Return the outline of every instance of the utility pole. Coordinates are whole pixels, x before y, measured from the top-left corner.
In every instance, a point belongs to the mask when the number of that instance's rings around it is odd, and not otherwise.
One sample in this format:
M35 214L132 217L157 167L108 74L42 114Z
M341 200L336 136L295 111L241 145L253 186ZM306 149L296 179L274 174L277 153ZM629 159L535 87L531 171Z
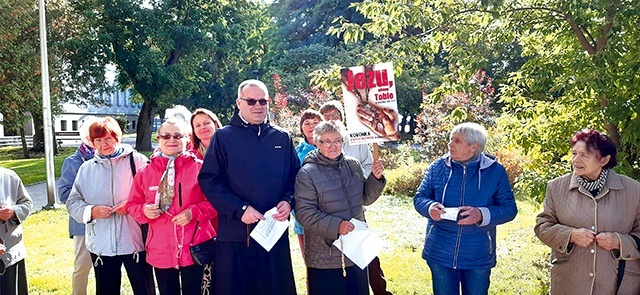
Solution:
M49 83L48 58L47 49L46 19L45 16L45 0L39 0L39 17L41 60L42 84L43 122L45 146L45 157L47 188L47 205L42 209L55 209L56 193L55 184L54 159L53 150L54 152L53 132L51 114L50 92Z

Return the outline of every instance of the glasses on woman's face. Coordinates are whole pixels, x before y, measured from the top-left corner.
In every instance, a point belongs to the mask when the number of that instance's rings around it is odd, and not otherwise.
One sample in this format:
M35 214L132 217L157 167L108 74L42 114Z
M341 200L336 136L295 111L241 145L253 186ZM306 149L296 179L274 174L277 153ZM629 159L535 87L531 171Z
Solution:
M259 103L261 106L265 106L267 103L268 102L267 99L264 98L260 99L255 99L251 98L247 99L243 98L239 98L242 100L246 102L249 106L253 106L257 104L255 103Z
M326 112L322 114L326 121L327 120L340 120L341 118L341 116L339 112L335 111L329 111L331 112Z
M177 132L173 134L167 133L158 134L158 138L162 139L167 140L171 139L172 137L177 140L179 140L186 136L185 135L181 133L177 133Z
M318 141L325 147L328 148L332 146L342 146L343 143L343 139L338 139L333 141L329 140L322 140Z

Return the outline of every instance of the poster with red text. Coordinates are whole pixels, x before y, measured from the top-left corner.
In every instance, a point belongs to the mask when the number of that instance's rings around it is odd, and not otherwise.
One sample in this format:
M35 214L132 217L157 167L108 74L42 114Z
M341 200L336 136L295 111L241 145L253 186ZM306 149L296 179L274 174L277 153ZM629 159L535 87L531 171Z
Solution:
M391 62L378 64L359 66L341 69L341 79L347 129L348 131L349 143L353 145L358 144L373 143L399 140L399 123L397 101L393 67Z

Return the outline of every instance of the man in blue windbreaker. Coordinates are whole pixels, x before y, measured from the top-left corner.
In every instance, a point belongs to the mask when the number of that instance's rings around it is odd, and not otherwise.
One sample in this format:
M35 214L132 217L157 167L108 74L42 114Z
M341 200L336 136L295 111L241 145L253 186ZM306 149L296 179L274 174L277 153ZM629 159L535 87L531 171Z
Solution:
M517 213L514 197L505 168L496 161L495 157L483 153L487 140L487 132L481 125L474 123L463 123L453 128L450 135L449 153L432 163L425 175L414 199L414 205L417 211L428 219L424 249L422 255L430 268L432 275L433 291L435 295L460 294L460 288L463 294L488 294L491 270L496 264L496 226L513 220Z
M269 95L265 84L257 80L246 80L239 85L236 103L237 110L228 125L216 132L212 139L198 178L202 190L219 213L219 222L216 259L214 263L215 286L218 295L291 294L296 293L292 268L288 235L284 234L269 252L248 236L266 211L276 207L278 212L273 218L281 221L286 220L293 205L293 198L295 178L300 166L291 137L287 132L269 124L268 117Z

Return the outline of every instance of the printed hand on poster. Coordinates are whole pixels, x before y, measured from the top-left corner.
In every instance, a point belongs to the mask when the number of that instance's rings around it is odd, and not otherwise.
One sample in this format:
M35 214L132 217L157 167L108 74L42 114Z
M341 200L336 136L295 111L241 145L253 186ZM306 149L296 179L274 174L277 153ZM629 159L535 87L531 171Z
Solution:
M397 109L397 98L395 94L395 86L392 62L378 64L366 65L341 69L341 79L345 112L350 144L377 143L387 141L399 140L399 117Z
M379 107L369 102L358 104L357 113L361 122L373 131L380 136L393 140L400 140L398 126L396 121L398 117L397 113L393 110Z

